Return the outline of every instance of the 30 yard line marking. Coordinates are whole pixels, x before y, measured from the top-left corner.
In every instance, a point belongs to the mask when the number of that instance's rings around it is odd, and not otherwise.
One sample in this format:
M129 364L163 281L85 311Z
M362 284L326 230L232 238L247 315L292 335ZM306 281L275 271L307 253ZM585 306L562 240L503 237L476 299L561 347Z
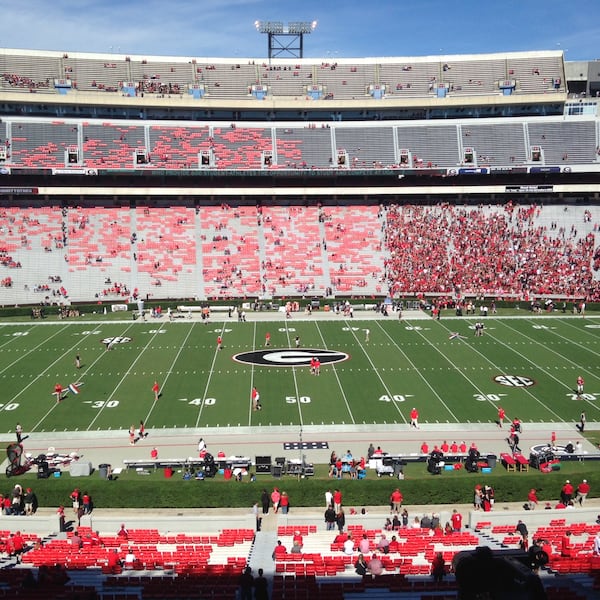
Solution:
M51 407L38 421L32 428L31 431L35 431L51 413L55 410L58 405L58 403L53 402ZM87 367L85 371L80 377L81 378L86 375L89 370L100 360L104 353L103 353L98 356L96 360ZM69 351L65 351L62 356L64 356L79 344L73 345ZM92 331L89 335L96 335ZM40 372L40 376L44 373L47 369L41 373ZM47 339L52 339L53 335L52 337ZM130 325L128 329L132 326ZM51 364L48 368L50 368Z
M158 334L158 329L152 336L146 345L142 348L137 356L126 371L113 390L103 405L87 427L88 432L90 429L104 410L108 403L114 396L124 381L130 374L133 367L141 358L143 354L150 346ZM125 330L126 334L133 325L133 324ZM121 333L121 337L125 336Z

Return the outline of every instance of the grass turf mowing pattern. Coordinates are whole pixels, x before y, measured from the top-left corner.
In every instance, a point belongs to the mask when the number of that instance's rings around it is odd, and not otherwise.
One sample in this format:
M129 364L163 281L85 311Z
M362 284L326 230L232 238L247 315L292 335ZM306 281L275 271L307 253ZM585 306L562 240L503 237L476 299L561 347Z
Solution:
M361 321L357 319L320 321L193 323L144 322L82 324L74 322L50 324L7 324L0 327L0 380L3 390L2 429L13 432L15 422L25 423L29 431L60 431L122 429L143 419L150 428L230 426L256 426L383 423L407 424L412 406L419 410L421 422L457 423L494 421L501 404L509 417L548 422L578 421L580 410L586 410L588 421L600 421L600 352L597 319L543 318L530 317L517 319L485 318L485 335L475 338L472 319ZM271 333L271 350L295 350L295 337L300 336L301 348L322 349L347 353L350 359L333 365L322 364L320 376L311 375L308 367L255 366L234 361L232 357L241 352L264 350L265 333ZM58 404L52 394L56 382L65 387L80 380L83 384L78 395L70 393ZM586 378L585 395L577 401L574 388L578 374ZM251 410L251 387L259 389L262 411ZM155 402L151 387L156 379L161 386L161 398ZM75 355L81 355L82 369L75 368ZM223 349L217 350L217 336L223 337ZM114 339L110 349L106 351L106 339ZM494 378L504 375L504 386Z

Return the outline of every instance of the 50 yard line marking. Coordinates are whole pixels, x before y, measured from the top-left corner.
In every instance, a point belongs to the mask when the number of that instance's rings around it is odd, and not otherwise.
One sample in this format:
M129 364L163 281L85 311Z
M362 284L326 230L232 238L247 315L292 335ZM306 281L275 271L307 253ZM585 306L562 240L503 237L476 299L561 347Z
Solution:
M255 366L256 365L252 364L251 369L251 373L250 390L249 394L250 400L248 410L248 423L250 427L252 423L253 402L252 399L252 390L254 386L254 378ZM252 350L256 352L256 341L257 323L258 322L254 321L253 326L253 335Z
M348 402L347 398L337 372L335 364L330 365L332 368L334 373L339 387L345 404L349 415L353 424L357 423L356 422L351 409ZM323 343L323 347L328 350L328 348L321 330L319 326L317 321L314 322L315 326Z
M293 377L296 396L297 401L296 402L298 409L300 424L301 428L304 425L300 399L299 389L298 386L296 374L296 367L292 366L292 371ZM287 321L285 321L286 334L288 341L288 347L292 348L291 347L289 330Z

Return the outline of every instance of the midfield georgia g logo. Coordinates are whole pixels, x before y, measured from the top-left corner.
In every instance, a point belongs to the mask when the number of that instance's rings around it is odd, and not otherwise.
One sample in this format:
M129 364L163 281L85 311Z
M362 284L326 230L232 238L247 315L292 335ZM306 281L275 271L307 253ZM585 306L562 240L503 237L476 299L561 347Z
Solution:
M319 358L321 365L338 363L350 359L349 355L342 352L319 349L295 349L284 348L280 349L274 349L262 350L240 353L233 356L234 360L241 363L259 366L290 367L294 367L309 366L312 358Z

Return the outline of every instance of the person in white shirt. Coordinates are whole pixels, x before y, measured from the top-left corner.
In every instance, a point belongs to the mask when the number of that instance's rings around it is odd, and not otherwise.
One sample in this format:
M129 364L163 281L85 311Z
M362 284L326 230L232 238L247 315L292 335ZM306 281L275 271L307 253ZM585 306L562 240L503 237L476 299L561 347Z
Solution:
M133 569L134 562L136 559L135 555L132 548L129 548L124 560L124 565L126 569Z
M596 535L593 542L593 554L596 556L600 556L600 530L599 530Z
M344 543L344 553L350 555L352 555L354 551L354 541L351 535L349 534L347 539Z

